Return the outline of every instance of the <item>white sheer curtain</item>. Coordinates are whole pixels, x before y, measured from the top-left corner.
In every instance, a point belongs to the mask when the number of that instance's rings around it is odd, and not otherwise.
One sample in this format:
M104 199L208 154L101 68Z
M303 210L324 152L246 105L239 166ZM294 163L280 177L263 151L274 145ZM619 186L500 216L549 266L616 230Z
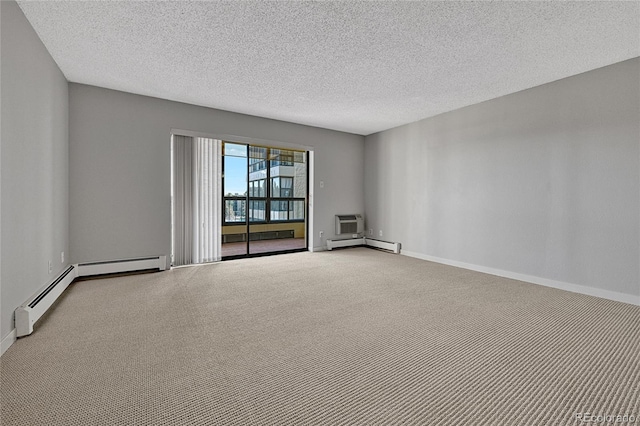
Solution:
M220 260L221 235L221 141L209 138L173 135L173 266L211 262Z

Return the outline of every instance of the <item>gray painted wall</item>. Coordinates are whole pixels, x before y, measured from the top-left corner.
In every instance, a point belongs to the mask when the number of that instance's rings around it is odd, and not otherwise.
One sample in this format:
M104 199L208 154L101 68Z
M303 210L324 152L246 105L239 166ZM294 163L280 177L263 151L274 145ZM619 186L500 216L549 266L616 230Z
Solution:
M355 135L228 112L78 84L70 84L70 221L72 225L70 239L72 262L100 261L170 253L171 238L170 219L170 136L171 128L218 135L232 135L313 147L315 160L314 205L313 227L315 236L323 229L325 238L333 237L335 213L364 211L364 192L363 171L364 137ZM314 247L324 246L316 239ZM320 180L324 181L324 189L319 186Z
M365 191L367 227L384 233L384 239L401 242L404 251L631 295L640 295L639 245L640 209L640 59L631 60L372 135L365 139Z
M15 2L1 1L1 46L2 52L1 75L2 84L1 103L2 126L1 133L2 148L1 167L1 265L1 312L2 320L0 336L4 338L13 328L13 314L15 309L62 270L69 263L62 264L60 254L63 250L68 257L68 86L66 80ZM49 259L54 263L52 273L47 272Z

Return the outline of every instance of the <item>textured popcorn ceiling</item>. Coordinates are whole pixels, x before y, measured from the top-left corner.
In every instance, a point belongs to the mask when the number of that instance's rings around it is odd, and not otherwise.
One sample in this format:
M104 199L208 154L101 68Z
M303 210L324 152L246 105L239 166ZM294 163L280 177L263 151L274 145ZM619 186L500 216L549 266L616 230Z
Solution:
M69 81L365 135L618 62L640 55L640 2L268 2L264 1L208 2L118 2L18 1L21 8Z

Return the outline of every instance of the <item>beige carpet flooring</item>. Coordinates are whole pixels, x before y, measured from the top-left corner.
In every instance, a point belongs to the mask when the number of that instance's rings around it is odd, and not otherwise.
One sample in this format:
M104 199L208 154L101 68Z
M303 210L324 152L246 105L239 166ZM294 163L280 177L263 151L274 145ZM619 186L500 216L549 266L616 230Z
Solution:
M434 425L548 425L585 424L575 420L578 413L640 416L640 307L557 290L358 247L323 253L300 253L177 269L166 272L78 282L72 285L31 336L19 340L1 357L1 425Z

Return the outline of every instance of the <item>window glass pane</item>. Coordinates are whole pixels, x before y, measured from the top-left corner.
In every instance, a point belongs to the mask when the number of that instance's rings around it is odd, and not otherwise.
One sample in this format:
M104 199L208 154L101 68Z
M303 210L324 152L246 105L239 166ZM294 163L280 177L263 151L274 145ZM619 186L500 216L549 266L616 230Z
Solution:
M293 166L295 159L300 157L296 151L287 150L283 149L279 149L271 148L269 158L271 161L271 166ZM305 153L300 152L301 155Z
M266 168L266 161L264 160L254 159L252 158L248 161L250 161L250 167L249 165L250 173L252 173L259 172L259 171L267 169Z
M250 182L250 189L249 193L250 197L262 198L266 197L265 186L265 179L258 179L260 180L255 180Z
M250 210L250 221L254 222L257 221L265 221L265 200L249 200Z
M254 223L297 221L304 221L306 212L307 182L306 152L275 148L258 147L225 142L224 173L224 223L229 224L241 224L247 221ZM266 179L269 173L272 179ZM242 199L248 195L249 200Z
M225 199L225 216L224 221L233 223L236 222L240 223L245 222L246 218L246 204L245 200L233 200Z
M242 157L245 158L247 157L247 145L237 144L227 142L223 142L223 155L226 156Z
M224 156L224 196L244 196L247 192L247 185L246 158L242 158L231 156Z
M289 220L304 220L305 210L304 201L300 200L293 201L289 201L289 208L290 206L289 215Z
M279 158L281 150L276 148L271 148L269 151L268 159L271 160L276 160Z
M292 188L293 184L293 178L291 177L281 177L280 180L281 187L280 196L284 198L289 198L293 196Z
M296 162L294 165L294 174L293 193L292 197L297 198L306 198L307 192L307 167L306 163L300 163Z
M249 146L249 155L251 159L266 159L267 157L267 150L269 150L265 147L253 146Z
M280 220L287 220L288 212L288 201L271 201L270 206L270 218L275 221Z
M277 198L280 197L280 179L281 178L277 177L271 179L271 197Z
M292 166L295 164L291 161L281 160L273 160L271 161L271 165L272 167L279 166Z
M293 156L293 161L296 163L305 163L306 161L306 157L305 152L295 151L292 152Z

